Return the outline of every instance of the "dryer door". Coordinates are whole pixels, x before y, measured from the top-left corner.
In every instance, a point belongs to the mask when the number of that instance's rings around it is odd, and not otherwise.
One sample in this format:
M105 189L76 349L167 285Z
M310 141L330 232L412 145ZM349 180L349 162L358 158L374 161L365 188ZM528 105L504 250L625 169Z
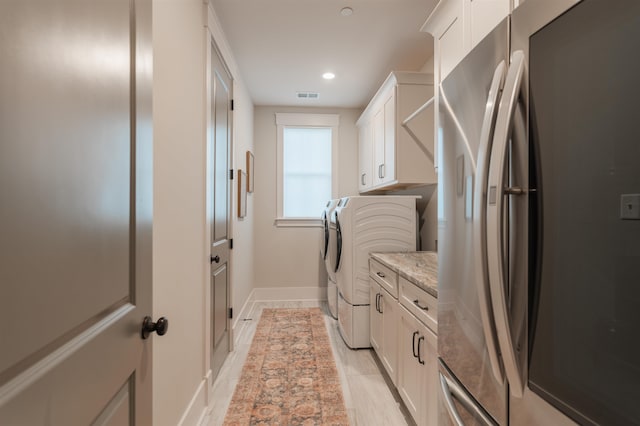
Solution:
M321 255L323 259L326 262L328 256L329 234L329 220L327 216L327 210L323 211L321 218L323 229L322 235L321 246Z
M337 228L335 216L335 210L331 215L328 221L329 232L328 251L327 255L325 259L325 264L327 271L328 277L332 282L336 282L336 271L337 253L338 249L337 244L338 243Z

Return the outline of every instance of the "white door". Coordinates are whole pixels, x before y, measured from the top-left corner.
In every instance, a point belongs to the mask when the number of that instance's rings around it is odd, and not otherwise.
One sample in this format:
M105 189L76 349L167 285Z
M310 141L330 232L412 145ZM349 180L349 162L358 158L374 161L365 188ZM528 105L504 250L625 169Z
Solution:
M210 270L211 318L211 367L213 378L215 379L230 349L230 296L229 292L230 276L230 239L229 234L230 226L231 188L230 184L231 118L232 85L231 78L213 42L210 43L210 68L209 79L210 111L207 146L208 158L207 164L208 186L208 225L210 232L210 252L211 266Z
M146 425L151 423L151 339L141 339L142 319L151 312L152 135L151 130L151 0L2 0L0 8L0 226L0 425Z

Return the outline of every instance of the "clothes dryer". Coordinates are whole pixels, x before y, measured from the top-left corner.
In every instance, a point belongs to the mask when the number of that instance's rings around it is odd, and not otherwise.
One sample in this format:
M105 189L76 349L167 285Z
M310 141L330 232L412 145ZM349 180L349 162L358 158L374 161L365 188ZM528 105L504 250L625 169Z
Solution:
M330 229L330 242L335 248L335 258L331 258L338 288L338 323L340 332L347 345L352 348L370 348L369 323L369 254L373 252L403 252L416 250L416 202L417 196L354 196L342 198L331 216Z

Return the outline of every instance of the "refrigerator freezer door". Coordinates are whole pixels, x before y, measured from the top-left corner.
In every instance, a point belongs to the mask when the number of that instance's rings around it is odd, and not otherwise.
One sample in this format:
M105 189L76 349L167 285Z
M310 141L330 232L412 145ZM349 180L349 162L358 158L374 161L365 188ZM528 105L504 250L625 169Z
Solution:
M500 367L496 354L490 354L489 345L493 346L494 329L482 319L492 317L485 299L481 308L479 289L482 284L476 270L474 219L475 203L483 201L473 198L475 185L484 183L476 181L484 119L488 101L496 70L502 62L508 63L508 44L509 20L504 20L499 26L474 48L443 82L440 89L440 126L439 130L442 156L440 183L444 186L439 215L439 243L438 351L440 357L469 394L478 401L496 422L502 425L507 425L507 393L505 381L496 379L501 377ZM485 324L491 329L485 332Z

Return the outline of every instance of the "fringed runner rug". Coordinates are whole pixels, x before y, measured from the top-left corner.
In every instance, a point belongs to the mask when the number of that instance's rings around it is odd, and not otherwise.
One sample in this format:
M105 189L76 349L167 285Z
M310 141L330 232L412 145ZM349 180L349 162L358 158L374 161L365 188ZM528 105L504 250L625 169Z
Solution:
M322 312L319 308L302 309L264 309L245 364L224 421L225 426L268 425L349 425L340 383Z

